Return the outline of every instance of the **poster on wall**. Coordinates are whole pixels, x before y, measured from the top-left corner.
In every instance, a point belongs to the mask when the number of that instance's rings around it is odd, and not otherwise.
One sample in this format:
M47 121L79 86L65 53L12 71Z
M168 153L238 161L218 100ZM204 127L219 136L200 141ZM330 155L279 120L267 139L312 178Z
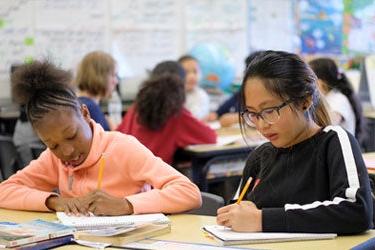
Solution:
M342 0L334 0L330 1L322 0L302 0L299 2L300 24L301 52L305 54L312 54L316 53L329 54L340 54L342 46L343 9L344 7Z
M344 2L344 27L343 31L344 33L343 48L343 52L351 54L356 53L367 53L375 51L375 0L349 0Z

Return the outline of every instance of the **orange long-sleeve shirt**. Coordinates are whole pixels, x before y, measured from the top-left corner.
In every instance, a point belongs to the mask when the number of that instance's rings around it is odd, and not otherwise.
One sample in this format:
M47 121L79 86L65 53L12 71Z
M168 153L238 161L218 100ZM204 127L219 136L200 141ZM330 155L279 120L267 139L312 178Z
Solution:
M42 153L38 159L33 161L26 167L0 184L0 207L5 208L24 210L49 211L44 202L52 194L54 189L58 189L62 197L77 197L85 195L97 188L97 181L101 154L105 154L105 165L102 182L102 190L113 196L128 199L133 206L135 214L160 212L167 213L176 213L199 207L201 203L201 198L199 190L189 179L164 162L159 158L153 155L149 150L133 137L119 132L105 132L101 126L92 121L93 133L92 145L88 156L82 164L74 168L67 167L48 149ZM140 192L145 184L150 184L154 188L147 192ZM69 177L72 181L69 186Z

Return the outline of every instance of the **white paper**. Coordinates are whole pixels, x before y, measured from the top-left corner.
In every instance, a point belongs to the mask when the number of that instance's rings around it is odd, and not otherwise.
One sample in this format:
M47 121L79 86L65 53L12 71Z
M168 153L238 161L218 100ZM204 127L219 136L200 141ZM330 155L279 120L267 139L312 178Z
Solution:
M156 223L165 224L170 223L169 219L165 215L160 213L150 214L135 215L113 216L78 216L68 215L63 212L57 212L56 214L59 220L65 225L75 227L78 229L93 229L101 227L118 226L123 226L140 225L146 223Z
M336 234L330 234L308 233L277 233L279 232L271 233L266 233L260 232L252 233L240 232L236 232L227 227L215 225L210 225L208 226L204 226L205 230L223 241L248 241L246 242L252 241L256 242L273 241L271 242L280 241L300 240L319 239L328 239L333 238L337 236Z

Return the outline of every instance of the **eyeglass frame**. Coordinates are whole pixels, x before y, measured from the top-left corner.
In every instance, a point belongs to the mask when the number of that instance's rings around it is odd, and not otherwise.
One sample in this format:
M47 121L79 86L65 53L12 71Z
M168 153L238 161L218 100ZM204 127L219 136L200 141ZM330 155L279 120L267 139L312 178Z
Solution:
M252 121L251 120L248 115L249 114L251 113L254 114L258 122L260 117L262 120L268 124L275 124L280 118L280 110L288 105L293 102L291 99L290 99L280 104L282 105L266 108L264 109L259 112L255 112L246 110L241 112L241 116L244 120L247 125L251 127L256 127L256 124ZM276 121L272 122L267 121L263 116L262 113L263 113L270 110L278 112L277 113L277 117L278 117Z

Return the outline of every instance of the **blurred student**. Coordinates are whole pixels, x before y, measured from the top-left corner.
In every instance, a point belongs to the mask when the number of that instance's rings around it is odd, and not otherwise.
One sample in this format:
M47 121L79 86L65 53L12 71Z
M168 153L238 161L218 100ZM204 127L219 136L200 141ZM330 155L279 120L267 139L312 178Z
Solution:
M107 131L115 129L115 124L113 124L109 117L104 115L99 103L102 100L110 97L115 88L118 83L116 68L116 63L112 56L102 51L94 51L87 54L82 60L79 66L76 77L75 82L79 90L78 96L81 103L86 105L90 113L91 118L102 126Z
M361 142L363 142L366 136L365 123L361 104L350 82L344 73L340 72L335 62L329 58L319 58L308 62L318 78L317 82L320 90L325 97L330 109L331 120L334 125L340 125L351 133Z
M185 79L185 86L186 96L185 107L197 118L201 120L206 120L209 114L209 110L210 106L209 101L209 97L205 90L199 87L199 82L201 73L199 64L197 60L193 57L189 55L185 55L177 59L184 69L186 74Z
M32 124L28 121L24 104L20 108L20 116L17 120L13 136L13 142L16 147L19 160L20 168L22 168L27 165L28 165L30 161L38 157L41 152L46 148L39 138L35 133L32 127Z
M12 139L17 151L18 157L18 167L22 168L28 164L32 160L38 157L41 152L45 149L45 145L43 144L35 133L30 122L28 120L25 109L26 109L25 105L20 105L19 110L20 114L16 122L16 123ZM11 75L17 69L20 65L11 65Z
M240 98L240 91L237 91L231 95L225 102L220 105L216 112L211 112L208 119L210 121L218 120L219 121L221 126L224 127L229 127L231 126L239 123ZM249 64L254 57L259 53L262 51L256 51L247 56L245 60L245 70Z
M41 62L35 61L16 70L11 79L15 100L25 105L28 118L40 139L47 145L48 149L43 152L38 159L33 161L26 167L0 184L0 207L10 209L44 211L62 211L75 214L116 215L151 213L177 213L199 207L201 203L201 197L198 188L184 176L154 155L135 138L121 133L104 131L102 127L91 119L86 105L80 104L76 95L70 85L71 81L71 74L47 62ZM145 185L150 185L154 188L148 192L141 192Z
M155 155L160 157L166 162L171 164L173 160L173 156L176 150L192 144L207 144L216 142L216 133L210 128L193 116L184 106L185 99L184 80L185 73L180 64L174 61L165 61L158 64L153 70L148 80L143 83L137 96L134 105L130 107L123 120L117 130L134 136L144 145L150 149Z
M260 232L293 232L350 234L363 232L373 227L373 204L369 179L359 146L354 136L338 126L330 125L329 115L321 98L316 83L316 76L308 65L295 54L279 51L265 51L259 53L250 63L246 71L241 88L241 103L242 125L255 128L270 141L251 151L244 170L241 185L244 200L218 209L217 223L231 228L235 231Z

